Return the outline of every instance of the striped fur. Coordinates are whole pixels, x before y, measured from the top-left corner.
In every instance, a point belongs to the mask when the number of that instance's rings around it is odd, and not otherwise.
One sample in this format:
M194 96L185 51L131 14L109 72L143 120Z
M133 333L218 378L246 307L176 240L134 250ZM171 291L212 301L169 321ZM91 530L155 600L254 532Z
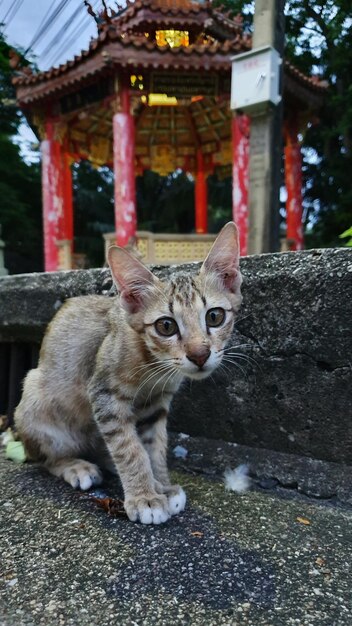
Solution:
M24 384L23 396L15 414L17 428L30 454L43 461L51 473L62 478L76 488L86 489L102 481L102 467L119 473L124 492L126 512L131 520L146 523L161 523L184 508L186 497L180 486L170 484L166 461L167 438L166 423L171 402L184 377L204 379L220 364L225 346L232 332L235 315L241 303L240 287L241 281L238 264L238 237L236 228L231 222L221 232L199 274L176 273L167 281L161 281L123 249L113 248L110 253L110 266L120 294L114 298L88 296L70 299L60 310L49 326L42 345L38 368L29 372ZM161 335L154 322L167 317L177 324L177 331L171 336ZM218 308L224 309L225 319L219 327L210 327L206 322L207 311Z

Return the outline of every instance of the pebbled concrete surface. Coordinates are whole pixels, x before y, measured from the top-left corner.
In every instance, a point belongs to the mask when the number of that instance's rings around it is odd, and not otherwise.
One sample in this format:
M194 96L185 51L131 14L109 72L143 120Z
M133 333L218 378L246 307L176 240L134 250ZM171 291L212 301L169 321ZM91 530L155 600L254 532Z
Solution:
M348 508L325 505L292 492L253 491L241 496L226 491L221 483L201 477L178 473L173 477L187 489L188 503L186 511L163 526L151 527L131 524L124 518L111 519L92 502L34 465L19 466L5 460L1 451L0 458L0 626L64 626L151 625L188 624L194 626L230 625L239 626L350 626L352 604L351 561L352 513ZM110 479L103 487L104 492L114 497L118 496L118 484Z

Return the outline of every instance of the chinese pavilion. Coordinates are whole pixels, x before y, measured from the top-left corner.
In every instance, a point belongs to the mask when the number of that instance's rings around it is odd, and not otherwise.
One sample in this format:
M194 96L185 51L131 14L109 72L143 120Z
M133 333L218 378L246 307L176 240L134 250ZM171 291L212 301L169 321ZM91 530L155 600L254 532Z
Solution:
M195 221L197 233L207 233L207 176L218 166L233 167L233 213L242 233L242 253L246 253L248 162L250 119L242 114L233 115L230 106L231 56L251 49L251 36L243 31L241 16L232 19L220 8L215 8L212 3L192 0L128 0L125 8L95 16L99 32L87 50L61 66L39 73L18 69L14 79L18 102L34 131L41 139L45 269L49 271L58 269L58 243L68 240L73 247L73 221L71 163L86 158L97 166L106 164L113 167L115 179L115 222L117 243L125 246L136 233L135 175L148 168L165 175L179 167L195 175ZM301 165L298 133L322 104L324 85L304 75L285 60L283 81L285 160L285 180L287 191L287 236L295 250L302 247L301 208Z

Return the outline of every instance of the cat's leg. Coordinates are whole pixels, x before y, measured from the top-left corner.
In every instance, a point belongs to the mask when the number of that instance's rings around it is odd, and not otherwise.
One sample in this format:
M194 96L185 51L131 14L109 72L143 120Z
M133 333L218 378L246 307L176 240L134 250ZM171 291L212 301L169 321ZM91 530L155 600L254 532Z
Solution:
M101 483L103 479L102 474L97 465L85 461L81 456L87 448L88 441L83 432L90 429L76 430L73 420L64 419L65 414L58 400L53 397L49 400L43 392L43 383L41 370L38 368L29 372L25 380L22 398L15 412L15 423L29 459L42 462L49 472L58 477L62 478L73 487L84 490Z
M165 411L160 413L156 422L148 426L141 424L137 429L142 442L149 456L154 477L156 481L156 490L165 494L168 498L169 508L171 515L178 514L184 510L186 502L186 495L183 489L178 485L172 485L170 481L167 465L167 412Z
M69 457L57 458L48 460L45 465L49 472L55 476L61 478L71 485L75 489L87 490L93 486L100 485L103 481L102 473L97 465L79 458Z
M153 474L149 457L136 431L135 423L136 419L130 408L130 402L119 398L94 380L90 387L92 405L96 422L118 472L124 492L124 504L126 512L130 520L148 524L159 524L168 520L170 516L168 500L164 494L157 493Z

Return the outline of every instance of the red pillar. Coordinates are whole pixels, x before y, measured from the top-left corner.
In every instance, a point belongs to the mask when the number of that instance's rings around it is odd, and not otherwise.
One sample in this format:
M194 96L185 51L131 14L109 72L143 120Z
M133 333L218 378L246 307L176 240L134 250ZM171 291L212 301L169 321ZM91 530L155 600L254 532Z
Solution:
M134 120L130 112L129 92L127 86L122 86L121 93L121 102L122 112L116 113L113 118L114 167L115 187L114 195L115 203L115 218L116 240L117 244L121 246L126 246L131 238L136 237L136 203L135 180L135 143Z
M62 238L71 242L71 251L73 254L73 238L74 234L73 213L73 195L72 174L70 164L70 158L68 152L63 152L61 156L62 172L62 180L64 204L64 209L63 222L61 230Z
M298 135L296 123L288 122L286 128L286 143L284 152L285 154L285 182L287 194L286 207L286 218L287 232L286 236L291 250L302 250L304 247L304 243L302 219L302 158L300 146L298 142Z
M68 156L63 150L61 143L55 139L54 130L54 122L50 120L46 122L46 138L41 142L42 165L42 192L43 214L44 246L44 261L45 271L56 271L58 267L58 252L57 241L67 239L73 242L73 220L72 197L72 179Z
M54 271L58 269L58 250L56 242L59 237L60 223L63 216L63 209L64 201L62 193L62 189L60 171L61 167L60 160L60 145L58 141L54 139L54 125L52 121L46 122L46 137L42 142L41 146L42 160L42 191L43 213L44 247L45 271Z
M250 125L250 118L246 115L240 114L233 116L232 123L232 138L233 160L233 185L232 189L233 211L233 219L239 228L240 246L241 256L247 255L248 229L248 192L249 170L249 147Z
M195 225L196 233L201 234L207 233L208 227L207 204L207 182L205 174L203 153L199 147L197 150L197 170L195 188Z

